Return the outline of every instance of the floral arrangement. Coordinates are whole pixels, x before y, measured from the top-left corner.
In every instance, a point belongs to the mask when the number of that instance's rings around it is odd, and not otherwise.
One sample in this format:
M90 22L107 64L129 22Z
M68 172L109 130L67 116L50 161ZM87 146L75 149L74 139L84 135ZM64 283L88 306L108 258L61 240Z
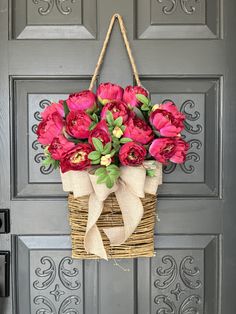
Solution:
M162 104L152 104L147 90L140 86L128 86L124 89L118 85L110 83L101 83L97 89L96 94L89 90L83 91L69 95L67 100L53 103L42 112L42 119L37 128L38 141L45 146L45 158L43 162L46 166L50 164L55 168L60 167L62 173L70 171L92 171L97 177L97 183L104 184L111 189L120 175L120 166L146 166L144 161L153 159L165 165L170 162L177 163L184 163L189 146L181 137L181 132L184 128L185 117L177 108L174 103L169 101ZM154 171L150 165L146 169L148 176L154 176Z

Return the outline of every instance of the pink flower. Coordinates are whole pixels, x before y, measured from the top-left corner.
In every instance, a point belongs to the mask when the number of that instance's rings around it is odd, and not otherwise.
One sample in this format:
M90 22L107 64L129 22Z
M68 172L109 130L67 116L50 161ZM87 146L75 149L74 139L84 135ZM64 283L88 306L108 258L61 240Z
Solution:
M107 124L105 120L101 120L91 132L90 130L89 139L88 137L88 142L94 147L92 140L93 137L100 139L103 144L104 145L109 142L111 142L111 136L109 132Z
M99 100L99 102L105 105L105 104L114 100L120 101L122 100L123 92L123 88L116 84L108 83L101 83L98 88L97 91L97 96Z
M164 164L167 164L169 160L170 161L174 163L182 163L184 162L186 158L186 154L189 148L189 144L184 141L183 139L179 138L160 138L153 141L149 149L149 153L158 161Z
M130 118L125 124L125 130L123 136L126 137L130 138L134 141L138 142L142 144L146 144L150 142L154 137L154 136L153 132L151 128L146 122L141 119L137 117L133 117L135 118Z
M123 118L123 122L126 122L131 114L131 110L129 109L127 104L121 101L112 101L114 102L107 103L103 108L101 112L101 119L106 119L106 113L108 110L111 111L112 114L114 119L118 119L116 118L121 117Z
M45 109L41 114L42 118L45 120L51 115L56 112L60 114L60 116L64 117L64 110L63 105L60 100L60 102L58 103L53 103L47 107Z
M128 142L122 146L119 152L119 159L122 165L127 166L138 166L142 164L145 158L146 154L147 153L145 147L137 143L133 142Z
M85 90L78 93L71 94L67 100L66 100L69 110L80 110L85 111L89 113L93 112L96 108L97 107L96 100L96 96L94 93L89 90Z
M184 125L183 122L185 119L185 115L180 112L175 105L171 102L168 102L164 104L161 104L159 108L152 112L150 116L150 123L155 127L157 131L159 131L161 136L172 137L178 136L183 129L184 129Z
M63 135L59 135L59 136L54 138L50 145L49 144L48 150L51 155L52 158L56 160L61 160L65 153L66 153L76 145L74 143L67 140Z
M141 94L147 97L148 97L148 93L147 90L140 86L127 86L124 91L123 97L123 101L129 104L133 107L135 107L141 105L141 102L137 99L136 95L139 94Z
M88 114L81 110L77 110L73 111L70 111L66 118L66 131L72 136L76 138L83 139L85 139L89 137L89 132L90 134L89 128L92 121L91 120Z
M89 144L85 143L79 143L76 145L70 150L66 153L60 163L60 165L62 173L64 173L71 170L78 171L86 170L87 169L91 166L91 162L88 158L89 153L92 151L92 147Z
M37 130L38 140L41 144L46 145L47 145L51 144L52 140L60 134L61 134L64 124L63 120L60 114L56 111L55 112L47 116L47 118L42 120L39 124Z

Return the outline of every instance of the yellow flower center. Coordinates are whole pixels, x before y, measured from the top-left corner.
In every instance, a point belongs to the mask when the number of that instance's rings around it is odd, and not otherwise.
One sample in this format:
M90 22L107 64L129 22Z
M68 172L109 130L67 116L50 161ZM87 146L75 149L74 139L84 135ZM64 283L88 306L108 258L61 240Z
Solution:
M80 162L85 160L86 153L84 152L78 151L80 152L76 152L70 159L71 162L74 163L80 163Z

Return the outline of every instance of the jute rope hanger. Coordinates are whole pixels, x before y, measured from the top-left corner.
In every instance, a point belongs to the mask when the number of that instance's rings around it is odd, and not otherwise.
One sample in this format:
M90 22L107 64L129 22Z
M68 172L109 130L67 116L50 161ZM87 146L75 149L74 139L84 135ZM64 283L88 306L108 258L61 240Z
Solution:
M126 32L126 30L122 16L116 13L112 16L108 29L99 57L98 61L96 65L94 73L90 83L89 90L92 90L97 77L101 66L103 62L106 51L110 38L115 21L118 20L120 29L125 45L128 55L130 61L137 85L140 86L141 84L137 69L132 53L128 39Z

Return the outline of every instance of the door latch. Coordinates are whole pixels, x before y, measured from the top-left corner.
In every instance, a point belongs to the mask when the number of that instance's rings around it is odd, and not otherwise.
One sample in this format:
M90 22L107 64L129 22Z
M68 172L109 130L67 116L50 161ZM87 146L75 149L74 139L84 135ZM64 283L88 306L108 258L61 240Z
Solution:
M8 297L10 292L10 252L8 251L0 251L0 297Z
M9 209L0 209L0 234L7 233L11 232L10 231L10 214Z

